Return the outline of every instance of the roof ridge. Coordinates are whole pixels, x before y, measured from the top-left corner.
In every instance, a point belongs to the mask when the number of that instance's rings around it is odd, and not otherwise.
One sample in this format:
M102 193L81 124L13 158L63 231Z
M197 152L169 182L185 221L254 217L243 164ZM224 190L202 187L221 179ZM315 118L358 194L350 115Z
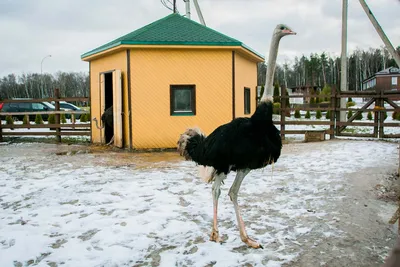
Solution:
M175 13L172 13L155 21L128 33L124 35L81 55L82 59L87 57L125 44L130 45L195 45L218 46L240 46L256 56L263 57L242 42L235 38L229 36L194 20L188 18L183 15Z
M177 14L172 13L172 14L166 16L162 18L148 24L127 34L124 35L114 40L114 41L119 40L121 40L126 37L130 35L131 34L135 34L131 37L139 36L138 35L150 29L164 21L171 18L172 17Z
M135 36L157 25L161 22L168 19L174 15L176 15L173 13L169 15L168 15L150 23L140 28L130 32L124 35L114 39L100 46L85 53L80 56L82 57L86 57L84 56L89 55L95 51L104 48L104 49L108 49L121 44L121 40L122 40L126 37L132 34ZM139 32L135 34L134 35L135 32Z
M226 35L214 29L202 24L197 22L197 21L192 20L180 15L178 16L182 17L180 18L187 19L189 23L195 24L199 26L203 27L209 30L213 31L213 32L223 36L232 40L232 41L242 43L242 42L236 39Z

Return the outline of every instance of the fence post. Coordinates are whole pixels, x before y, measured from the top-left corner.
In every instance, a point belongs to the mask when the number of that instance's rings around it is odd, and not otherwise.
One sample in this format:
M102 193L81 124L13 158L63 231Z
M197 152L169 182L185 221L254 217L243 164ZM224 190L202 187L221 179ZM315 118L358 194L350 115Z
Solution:
M72 129L75 129L74 124L75 126L76 120L75 114L71 114L71 123L73 124Z
M334 88L332 88L331 93L331 101L330 109L331 107L330 114L330 123L331 121L330 130L330 139L334 139L335 137L335 123L336 99L336 89Z
M56 128L56 138L57 142L61 143L61 135L60 114L58 113L55 116L55 120L57 125ZM60 95L60 90L59 88L55 88L54 92L55 100L55 110L58 112L60 111L60 105L59 101Z
M2 131L2 122L0 117L0 142L4 141L3 140Z
M374 122L375 126L374 127L374 137L377 138L378 138L378 133L379 126L378 128L379 120L379 111L380 103L379 98L375 97L374 96L375 100ZM378 94L377 90L375 90L375 94Z
M384 129L383 125L385 118L384 119L385 113L385 111L383 111L384 107L383 90L380 91L380 96L379 100L380 104L379 105L382 109L380 110L380 114L379 119L380 117L379 126L379 138L384 138Z
M281 118L280 122L281 124L281 139L284 140L285 140L285 133L284 135L285 128L285 124L286 106L286 89L283 85L281 88L281 94L280 98L281 106L280 104L281 108L280 112Z
M334 92L335 98L334 105L335 111L334 109L336 125L336 136L339 136L340 134L340 132L339 131L341 126L338 126L337 124L338 120L340 123L340 109L339 111L340 106L341 96L342 96L340 92L339 93L339 97L336 88L337 87L333 87L332 89Z

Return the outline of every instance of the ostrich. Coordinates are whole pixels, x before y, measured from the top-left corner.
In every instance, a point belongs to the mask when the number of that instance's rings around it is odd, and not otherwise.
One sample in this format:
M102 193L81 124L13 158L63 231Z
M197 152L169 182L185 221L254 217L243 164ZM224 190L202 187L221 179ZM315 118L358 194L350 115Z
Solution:
M177 143L177 150L186 160L193 161L200 166L201 174L208 183L213 182L212 188L213 206L213 223L210 241L221 242L219 235L217 221L218 199L220 195L220 185L227 176L230 171L236 171L236 176L228 194L233 203L240 233L241 240L249 246L253 248L263 248L261 244L249 237L246 232L244 222L241 216L238 204L238 192L242 182L245 177L251 170L262 168L277 161L280 155L282 146L280 132L274 125L272 121L272 87L277 56L280 39L285 36L297 34L286 25L280 24L275 28L272 37L267 69L266 84L260 103L257 107L255 113L249 118L235 118L230 122L218 127L208 136L204 134L197 128L189 128L180 137Z
M98 121L95 117L93 120L95 121L97 129L103 129L104 127L113 128L113 106L110 106L110 107L106 109L104 113L102 114L101 119L103 126L99 128ZM111 141L106 145L110 145L114 140L114 135L111 139Z

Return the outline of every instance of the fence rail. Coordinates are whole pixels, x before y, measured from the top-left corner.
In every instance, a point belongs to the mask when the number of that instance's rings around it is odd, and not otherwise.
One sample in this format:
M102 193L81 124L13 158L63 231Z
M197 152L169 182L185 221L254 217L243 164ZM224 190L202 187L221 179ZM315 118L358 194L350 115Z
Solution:
M325 131L332 139L336 136L370 137L391 138L400 138L400 134L385 134L384 129L388 127L400 127L400 122L385 122L385 112L400 112L400 108L393 100L400 100L400 92L392 90L384 91L337 91L333 88L330 94L322 94L306 93L299 95L288 95L285 88L282 88L281 96L278 97L280 105L280 108L273 108L280 113L280 120L274 120L275 124L280 125L282 139L285 139L285 135L292 134L304 134L304 133ZM310 119L302 120L286 120L293 111L311 111L330 112L330 116L325 120L314 120ZM368 99L362 107L340 107L341 98L350 98L348 97ZM292 125L300 125L327 126L327 129L309 130L289 130L285 127ZM373 127L373 133L355 133L343 131L349 126ZM309 103L301 104L294 104L287 106L287 101L296 98L300 98L304 100L308 100L312 98L324 99L321 103ZM370 122L355 121L359 115L365 112L372 112L374 119ZM340 112L347 112L351 111L354 114L345 120L347 121L340 121ZM383 107L386 101L391 107ZM369 107L374 104L376 107Z
M0 116L23 116L28 117L29 122L29 115L55 115L55 123L45 124L8 124L2 125L2 121L0 119L0 141L2 141L4 136L55 136L57 141L61 142L61 136L91 136L91 122L85 123L75 123L75 115L80 115L90 113L90 111L79 111L69 110L71 111L60 110L60 101L84 101L88 102L91 100L87 97L60 97L60 90L56 88L53 93L55 97L51 98L31 99L5 99L0 101L3 103L27 103L50 102L54 102L55 110L49 111L16 112L0 112ZM71 123L61 123L61 114L71 114ZM25 131L18 131L14 132L10 131L3 131L3 129L28 129ZM31 129L49 129L54 131L44 131L40 132L28 130Z

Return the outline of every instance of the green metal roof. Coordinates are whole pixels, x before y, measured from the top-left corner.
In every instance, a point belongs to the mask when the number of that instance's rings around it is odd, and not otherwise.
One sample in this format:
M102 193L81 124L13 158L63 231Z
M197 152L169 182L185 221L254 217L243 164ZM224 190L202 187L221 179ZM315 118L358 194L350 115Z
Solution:
M212 29L180 15L174 13L165 17L123 36L114 40L95 49L81 55L81 59L120 45L191 45L214 46L240 46L248 50L259 57L264 58L264 57L245 45L241 42Z

